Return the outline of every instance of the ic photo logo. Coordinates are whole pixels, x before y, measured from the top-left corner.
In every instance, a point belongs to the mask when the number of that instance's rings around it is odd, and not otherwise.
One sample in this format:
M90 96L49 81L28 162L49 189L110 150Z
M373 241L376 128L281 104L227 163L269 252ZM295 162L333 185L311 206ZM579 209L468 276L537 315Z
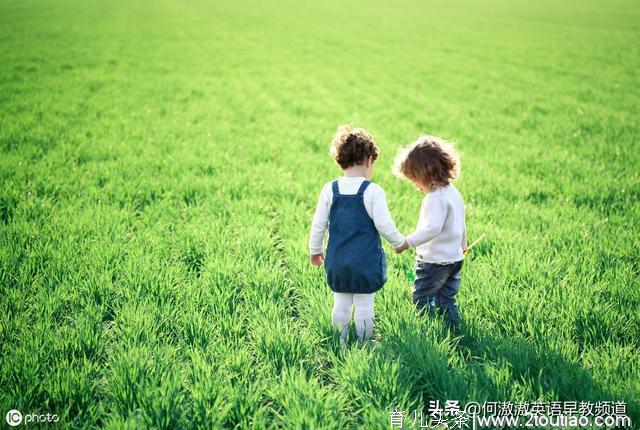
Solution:
M6 421L9 426L14 427L18 426L24 422L24 426L33 423L55 423L59 421L58 415L49 413L31 413L23 415L19 410L13 409L7 412L6 417Z
M6 421L8 425L13 427L17 426L21 424L23 419L21 412L17 410L13 409L7 412L6 417Z

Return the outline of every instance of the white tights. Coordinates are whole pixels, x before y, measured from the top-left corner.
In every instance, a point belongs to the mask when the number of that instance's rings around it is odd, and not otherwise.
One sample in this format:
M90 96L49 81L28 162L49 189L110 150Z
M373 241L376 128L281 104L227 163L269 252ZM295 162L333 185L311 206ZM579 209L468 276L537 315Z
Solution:
M354 317L355 321L356 333L359 341L362 342L373 335L374 317L374 293L368 294L363 294L341 293L334 292L334 304L332 314L332 325L336 330L340 331L340 338L341 342L346 342L352 310L352 306L355 306L355 313Z

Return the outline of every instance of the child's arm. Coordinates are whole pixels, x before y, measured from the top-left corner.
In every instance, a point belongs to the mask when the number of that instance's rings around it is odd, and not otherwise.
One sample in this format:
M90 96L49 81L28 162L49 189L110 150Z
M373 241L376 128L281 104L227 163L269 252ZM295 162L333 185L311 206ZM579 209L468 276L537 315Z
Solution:
M420 229L415 231L406 237L406 242L411 247L416 247L431 240L441 232L447 213L447 208L439 193L431 193L426 196L421 215L425 217L427 221L426 225Z
M467 249L467 235L466 222L465 220L464 225L463 232L461 242L461 248L463 249L463 253L466 253Z
M326 184L320 194L316 207L315 213L312 222L309 246L312 265L320 265L323 261L323 244L326 231L328 227L329 213L329 207L330 199L328 194L329 188Z
M388 209L385 192L381 187L376 186L371 190L374 192L372 198L372 218L376 228L382 237L391 245L395 248L401 247L405 240L404 236L400 233L395 224Z

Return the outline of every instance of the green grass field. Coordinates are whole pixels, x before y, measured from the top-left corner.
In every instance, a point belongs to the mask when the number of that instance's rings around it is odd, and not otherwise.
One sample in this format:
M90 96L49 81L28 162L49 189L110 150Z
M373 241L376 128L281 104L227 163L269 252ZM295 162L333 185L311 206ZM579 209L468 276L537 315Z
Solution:
M624 400L634 424L640 422L640 86L640 4L636 1L462 0L334 1L58 1L0 1L0 419L10 409L59 414L59 428L389 428L393 408L412 414L433 400L487 401ZM353 344L341 352L330 322L332 297L322 269L309 265L307 236L321 185L341 174L327 153L331 138L342 122L368 129L381 149L373 179L384 188L397 225L406 234L415 227L422 194L390 173L397 149L424 132L455 141L462 158L462 178L456 183L465 198L470 239L488 235L466 260L458 303L466 323L463 339L450 336L439 321L419 320L407 295L414 254L394 255L388 245L389 281L376 298L377 349L362 349Z

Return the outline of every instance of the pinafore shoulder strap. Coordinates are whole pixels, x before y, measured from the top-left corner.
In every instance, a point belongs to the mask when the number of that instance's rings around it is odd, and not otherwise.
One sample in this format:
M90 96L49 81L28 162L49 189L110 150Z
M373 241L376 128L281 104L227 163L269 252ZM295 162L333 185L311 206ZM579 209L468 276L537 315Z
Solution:
M370 183L370 181L366 180L364 180L361 184L357 193L358 196L363 196L364 193L366 189Z

